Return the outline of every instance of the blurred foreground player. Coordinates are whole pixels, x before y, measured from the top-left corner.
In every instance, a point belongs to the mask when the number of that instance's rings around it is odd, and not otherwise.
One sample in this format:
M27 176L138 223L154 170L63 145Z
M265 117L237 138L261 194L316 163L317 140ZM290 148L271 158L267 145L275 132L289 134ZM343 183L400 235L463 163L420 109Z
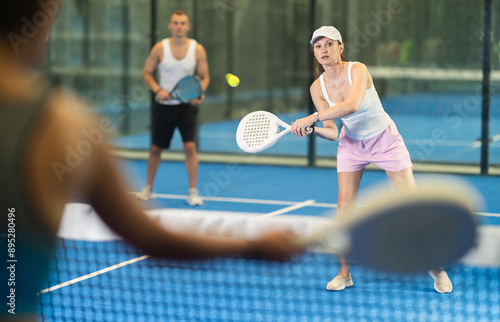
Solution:
M36 320L36 296L46 272L55 238L64 208L76 190L81 193L110 227L133 244L152 256L181 259L203 258L231 254L244 254L274 259L284 259L297 251L287 233L274 233L252 242L240 239L218 238L208 238L192 234L179 234L165 230L145 215L126 191L116 167L103 143L99 140L109 129L111 125L104 122L99 122L74 109L80 104L77 99L61 89L54 88L34 69L42 60L51 27L60 8L58 1L29 0L25 1L4 1L0 6L0 114L0 179L3 187L0 199L2 222L0 230L0 241L3 264L9 263L11 269L2 269L0 275L2 299L10 301L8 305L1 304L0 319Z

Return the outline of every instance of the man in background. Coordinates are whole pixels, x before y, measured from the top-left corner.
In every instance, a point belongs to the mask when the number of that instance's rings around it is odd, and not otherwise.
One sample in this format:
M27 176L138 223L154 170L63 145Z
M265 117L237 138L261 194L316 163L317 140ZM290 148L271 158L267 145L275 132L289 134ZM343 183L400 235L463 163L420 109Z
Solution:
M162 40L153 47L147 60L143 72L143 78L156 96L156 101L152 109L152 141L147 166L147 177L146 184L137 196L140 200L148 200L154 198L154 191L153 187L154 179L160 163L162 150L169 148L175 129L179 128L182 138L189 184L187 203L192 206L202 206L204 201L200 198L197 188L197 181L199 164L197 154L195 140L197 124L198 105L202 103L204 96L187 104L171 98L169 94L173 89L178 81L187 75L198 74L202 82L203 92L208 87L210 80L206 52L203 46L192 39L188 38L187 34L191 27L188 15L184 11L178 10L171 15L169 26L171 37ZM157 69L159 73L159 84L153 74Z

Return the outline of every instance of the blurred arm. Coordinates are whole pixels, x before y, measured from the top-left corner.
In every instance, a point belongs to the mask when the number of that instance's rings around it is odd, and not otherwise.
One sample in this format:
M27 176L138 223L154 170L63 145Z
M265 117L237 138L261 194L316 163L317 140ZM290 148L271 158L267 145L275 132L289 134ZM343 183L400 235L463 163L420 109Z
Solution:
M210 83L209 67L208 65L206 52L203 46L199 44L197 44L196 51L196 73L200 76L202 83L203 91L206 91Z
M169 93L164 90L163 91L154 76L154 73L162 59L163 55L163 46L161 41L154 46L149 55L146 61L145 65L143 69L143 78L146 83L156 95L160 94L165 95L164 94L168 95L168 98L162 97L160 98L166 100L170 99Z

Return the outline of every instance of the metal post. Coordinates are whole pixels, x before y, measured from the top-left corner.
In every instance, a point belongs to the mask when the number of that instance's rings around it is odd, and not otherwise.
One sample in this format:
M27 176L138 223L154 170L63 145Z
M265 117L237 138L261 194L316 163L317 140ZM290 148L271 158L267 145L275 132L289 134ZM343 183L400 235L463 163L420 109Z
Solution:
M150 15L151 22L150 29L151 27L150 32L151 42L150 49L152 49L155 45L157 41L157 0L151 0L150 3L151 8ZM151 91L150 106L150 117L151 119L150 124L152 124L152 108L156 98L154 93L152 92Z
M198 27L201 23L198 12L198 7L199 5L198 0L193 0L191 1L192 13L191 24L192 28L191 30L192 34L192 38L198 41L199 41L198 36L199 27ZM198 152L200 149L199 130L197 129L195 133L195 142Z
M191 1L192 13L192 19L191 26L192 38L196 40L198 40L198 30L199 30L198 26L200 22L199 23L199 19L198 8L199 4L197 0L193 0Z
M122 134L128 134L130 130L130 112L129 89L129 83L130 79L129 75L130 63L130 45L129 36L130 30L129 23L130 25L129 8L129 0L123 0L122 5L123 5L122 12L123 37L122 44L122 74L123 72L122 81L122 100L123 108L122 106L121 126L121 130Z
M489 133L490 111L490 103L491 87L490 83L491 77L490 78L491 68L491 45L492 41L491 28L492 19L491 15L492 5L492 0L485 0L483 13L484 19L484 33L483 56L483 70L482 93L482 120L481 143L482 143L481 150L481 175L488 175L489 157Z
M151 9L150 13L151 17L151 49L153 48L157 41L156 36L157 38L157 0L151 0Z
M273 38L276 33L272 27L273 25L273 20L274 8L277 2L270 1L266 1L266 5L265 9L266 15L266 20L268 31L265 35L266 47L266 55L265 59L266 63L266 73L267 103L266 109L270 111L273 110L274 104L274 91L276 87L275 84L275 78L274 71L275 73L274 58L274 47L272 43L275 39Z
M308 166L312 167L316 165L316 135L309 135L308 146ZM312 34L316 27L315 24L315 18L316 0L310 0L310 25L309 29L310 33L308 34ZM313 103L311 98L309 98L308 101L309 102L308 111L310 114L314 113L315 107ZM314 72L311 66L309 70L309 85L314 81ZM310 65L312 64L314 57L313 53L310 49L308 57ZM306 95L309 97L309 92L307 89Z
M226 72L233 73L234 63L234 27L235 29L234 18L235 14L232 10L228 10L225 17L227 18L226 33L226 41L227 39L226 48L226 53L227 57L226 62ZM234 91L235 90L226 85L226 90L227 96L225 116L223 116L227 119L231 119L233 115L234 99Z
M82 6L83 26L83 64L88 67L90 64L90 23L91 16L90 11L90 2L86 2L80 3L78 4Z

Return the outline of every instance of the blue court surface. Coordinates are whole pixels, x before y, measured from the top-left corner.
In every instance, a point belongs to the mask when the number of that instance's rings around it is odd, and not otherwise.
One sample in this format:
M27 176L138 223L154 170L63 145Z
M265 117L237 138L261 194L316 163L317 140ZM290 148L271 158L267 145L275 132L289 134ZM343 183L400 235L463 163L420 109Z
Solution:
M356 321L500 321L500 266L498 246L489 244L487 256L495 259L494 263L480 257L457 263L446 268L455 288L451 294L439 294L434 290L432 277L425 273L408 276L399 276L375 271L354 263L351 268L354 286L340 292L325 291L326 284L339 272L338 258L322 253L308 253L298 256L287 262L271 262L241 258L225 258L203 261L182 262L144 258L142 254L108 232L108 238L65 238L58 241L57 256L45 287L59 287L39 295L45 321L73 320L116 321ZM157 175L154 189L158 197L153 201L141 202L144 207L158 213L158 221L167 218L194 218L203 222L207 217L260 216L312 199L313 203L274 217L301 221L305 218L319 219L335 213L337 194L337 177L335 169L212 163L200 163L199 183L198 187L205 203L203 207L191 208L185 202L188 186L184 164L180 162L162 162ZM460 176L479 189L484 196L486 207L477 215L483 229L496 231L500 223L500 180L496 177L465 176ZM145 180L146 160L120 160L119 164L127 175L131 191L139 191ZM366 170L361 184L359 204L363 202L363 193L375 184L390 184L384 172ZM91 217L84 221L79 221L85 235L91 234ZM416 174L417 183L421 179L429 174Z

